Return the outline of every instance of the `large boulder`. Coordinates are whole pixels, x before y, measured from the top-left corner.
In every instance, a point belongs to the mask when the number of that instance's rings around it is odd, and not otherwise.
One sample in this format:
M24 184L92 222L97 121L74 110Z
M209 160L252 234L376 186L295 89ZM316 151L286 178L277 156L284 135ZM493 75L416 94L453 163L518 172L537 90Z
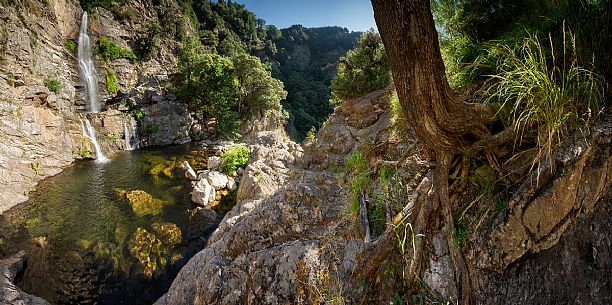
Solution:
M213 229L217 223L217 215L215 211L208 208L203 208L199 207L191 211L190 215L188 228L187 233L188 238L191 240L197 239L205 235L209 231Z

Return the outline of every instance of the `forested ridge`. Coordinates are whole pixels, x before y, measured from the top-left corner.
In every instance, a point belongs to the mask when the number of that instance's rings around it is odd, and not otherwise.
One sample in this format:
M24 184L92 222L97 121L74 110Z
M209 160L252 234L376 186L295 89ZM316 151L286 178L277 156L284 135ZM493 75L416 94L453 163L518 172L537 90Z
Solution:
M219 54L209 62L214 65L221 57L233 58L240 54L246 54L257 57L260 62L251 61L252 67L265 74L264 70L271 72L272 77L282 81L286 95L280 94L282 89L275 85L268 87L281 97L283 110L278 113L285 121L286 129L291 137L297 140L303 140L310 129L318 129L334 108L330 103L330 83L336 73L336 65L339 58L352 48L361 33L338 27L307 28L300 25L295 25L285 29L279 29L274 25L268 25L265 20L259 18L242 4L230 1L190 0L150 1L150 5L158 8L163 22L149 24L146 34L139 40L135 42L135 49L143 56L156 56L162 38L166 35L183 42L183 45L198 49L200 53ZM213 98L216 102L197 103L212 98L203 95L199 97L186 97L196 108L201 106L203 114L219 119L221 133L231 136L239 124L237 120L243 119L252 114L247 112L248 107L239 109L240 93ZM130 1L81 0L81 5L88 11L98 6L110 9L118 19L135 18L136 12L128 5ZM233 62L231 67L219 62L230 75L240 65ZM216 104L216 110L206 109L208 104ZM189 59L183 55L182 62ZM269 77L265 82L274 82ZM195 33L188 33L188 27ZM230 87L229 91L238 91ZM281 109L275 106L276 111Z

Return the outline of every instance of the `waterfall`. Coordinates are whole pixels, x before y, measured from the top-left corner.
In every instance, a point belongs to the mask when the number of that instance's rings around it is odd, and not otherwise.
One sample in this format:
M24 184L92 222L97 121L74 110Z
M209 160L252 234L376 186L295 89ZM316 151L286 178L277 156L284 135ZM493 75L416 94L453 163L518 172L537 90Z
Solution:
M124 130L125 146L125 150L133 150L134 148L131 144L131 138L127 125L127 124L124 120Z
M87 12L83 12L82 21L78 41L78 52L77 56L78 60L78 66L82 80L84 81L86 97L86 101L88 102L89 112L99 112L100 110L98 91L98 75L92 55L91 44L90 38L87 33L88 29L88 16Z
M136 120L131 116L128 116L127 119L129 122L129 126L124 120L124 129L125 145L125 149L128 150L132 150L138 148L139 148L140 140L138 135L137 126Z
M104 155L100 146L98 143L95 130L91 125L90 121L85 116L85 125L84 125L82 120L81 119L81 124L83 135L87 138L89 138L94 147L96 154L96 162L101 163L105 163L109 161L109 159Z

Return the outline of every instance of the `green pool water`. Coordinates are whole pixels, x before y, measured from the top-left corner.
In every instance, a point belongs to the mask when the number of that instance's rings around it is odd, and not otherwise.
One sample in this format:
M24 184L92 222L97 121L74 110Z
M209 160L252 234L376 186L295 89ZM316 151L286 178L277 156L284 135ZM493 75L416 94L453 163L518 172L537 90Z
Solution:
M26 292L42 297L54 304L150 304L165 292L181 266L202 247L220 217L202 219L195 216L195 207L189 199L190 182L182 179L178 166L184 159L201 169L209 151L188 146L175 146L118 153L109 163L101 164L90 161L79 162L56 176L46 179L30 194L30 200L0 216L0 255L7 256L19 250L26 250L28 258L27 268L16 282Z

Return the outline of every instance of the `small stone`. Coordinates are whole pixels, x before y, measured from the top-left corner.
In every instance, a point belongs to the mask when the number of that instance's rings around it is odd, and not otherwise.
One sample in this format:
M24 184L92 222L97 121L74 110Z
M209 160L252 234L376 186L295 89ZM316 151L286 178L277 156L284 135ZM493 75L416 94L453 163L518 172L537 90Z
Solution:
M154 95L151 99L152 102L157 103L163 102L165 99L165 97L158 95Z
M186 172L184 174L186 179L193 180L197 180L197 176L195 172L187 161L183 161L179 166L179 169L183 170Z
M228 181L226 187L228 190L233 191L237 189L237 184L233 177L228 177Z
M198 174L197 178L198 180L207 179L208 175L210 172L209 170L205 170L203 171L199 174Z
M208 159L208 161L207 166L209 170L219 170L220 168L221 160L223 160L219 157L217 156L213 156Z
M225 175L217 171L213 171L209 172L207 177L209 184L215 188L215 190L219 190L225 188L228 183L228 177Z

